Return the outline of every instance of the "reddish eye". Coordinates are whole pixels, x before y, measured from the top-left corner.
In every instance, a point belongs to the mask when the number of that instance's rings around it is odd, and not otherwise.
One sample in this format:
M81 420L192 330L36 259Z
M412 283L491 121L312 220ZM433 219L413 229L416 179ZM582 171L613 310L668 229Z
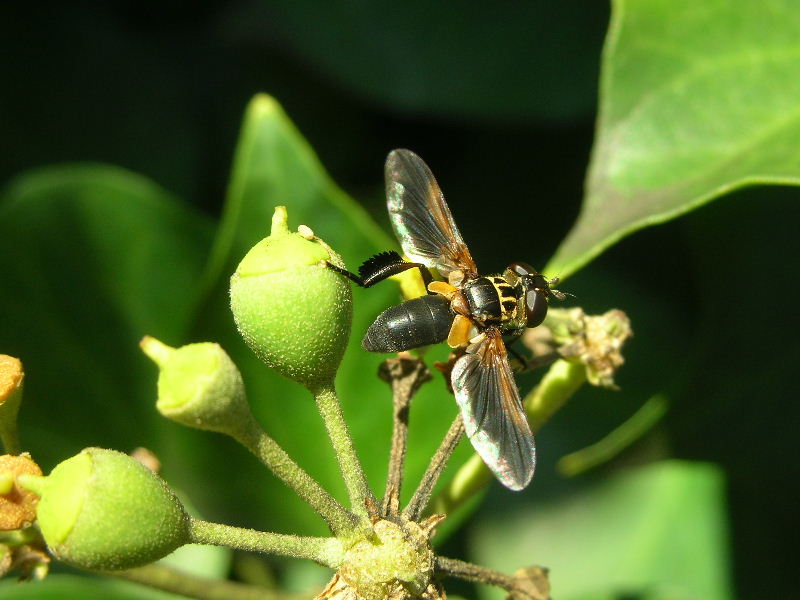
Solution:
M526 323L526 327L530 328L535 327L541 324L546 316L548 308L548 303L546 294L534 289L529 289L525 294Z
M509 265L508 270L509 270L521 277L537 274L537 271L530 265L526 263L522 262L516 262Z

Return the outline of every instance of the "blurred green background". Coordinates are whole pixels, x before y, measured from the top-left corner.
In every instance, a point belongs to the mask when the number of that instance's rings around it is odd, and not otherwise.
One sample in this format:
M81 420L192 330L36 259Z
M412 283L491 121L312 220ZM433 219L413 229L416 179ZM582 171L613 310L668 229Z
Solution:
M478 266L489 273L519 259L543 267L578 216L594 133L601 51L611 9L604 3L264 2L3 3L0 9L0 135L0 181L8 183L0 209L3 276L0 285L0 352L21 356L29 372L21 424L25 444L46 469L87 444L129 449L145 444L165 459L164 475L183 489L207 519L260 528L302 527L303 508L274 499L274 481L250 483L262 473L245 453L224 439L163 423L151 413L155 373L135 345L146 332L173 344L212 338L244 358L225 307L225 279L244 249L266 232L267 220L246 223L223 209L243 114L254 93L265 92L277 99L337 185L357 200L387 233L384 237L331 183L281 113L259 143L280 158L259 188L259 162L243 168L252 190L242 202L263 218L283 193L323 198L328 203L290 205L290 226L306 223L340 250L351 266L390 243L383 193L382 163L391 148L410 147L431 165ZM486 503L445 541L443 553L510 570L531 563L553 567L554 598L777 598L792 597L798 498L796 361L797 227L797 189L756 187L736 192L674 221L626 237L562 285L588 313L620 308L631 317L636 337L625 348L627 362L617 376L620 392L584 390L538 435L539 467L534 483L521 495L493 486ZM259 414L282 444L324 482L336 485L329 461L314 458L330 450L306 398L283 381L251 384L277 400ZM669 411L658 427L610 464L571 481L554 470L559 457L601 439L656 392L669 397ZM339 385L362 452L373 450L367 434L388 436L388 392L372 375L381 357L360 358L355 341ZM416 442L434 449L455 411L436 381L421 396ZM389 289L355 293L357 329L397 296ZM326 575L291 564L273 563L286 584L303 590ZM707 34L712 42L742 28L735 10ZM486 591L455 583L447 588L468 598ZM242 462L244 475L229 482L230 461ZM224 212L228 243L213 233ZM425 468L424 450L409 465L413 474ZM380 459L369 474L380 491ZM662 584L674 568L675 590ZM519 381L524 391L536 382L530 375ZM243 367L247 376L260 377L256 366Z

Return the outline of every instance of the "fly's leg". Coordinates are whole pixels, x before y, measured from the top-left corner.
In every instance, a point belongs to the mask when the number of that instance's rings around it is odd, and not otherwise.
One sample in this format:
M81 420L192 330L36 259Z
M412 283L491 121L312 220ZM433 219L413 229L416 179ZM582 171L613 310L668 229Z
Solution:
M423 264L404 261L396 251L387 251L376 255L365 261L359 268L357 275L326 261L328 267L346 277L361 287L367 288L394 275L413 268L419 269L426 287L432 281L432 277L427 267Z

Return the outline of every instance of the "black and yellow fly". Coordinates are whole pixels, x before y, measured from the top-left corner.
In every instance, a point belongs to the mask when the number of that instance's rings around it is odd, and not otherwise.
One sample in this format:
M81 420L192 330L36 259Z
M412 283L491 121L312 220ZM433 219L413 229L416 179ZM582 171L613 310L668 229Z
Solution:
M565 295L551 287L559 281L545 278L527 263L512 263L501 275L481 276L457 227L436 180L427 165L412 151L401 149L390 152L385 167L387 205L394 231L409 262L405 261L395 252L382 253L366 261L359 269L359 276L336 268L364 288L406 269L418 267L425 278L429 294L389 308L379 315L363 337L362 346L370 352L395 352L447 341L452 348L462 348L465 352L454 362L450 381L461 412L466 432L474 448L501 483L512 490L522 490L531 481L535 467L535 444L509 361L504 339L516 337L527 328L539 326L546 316L550 295L562 300ZM436 269L448 281L433 281L427 267Z

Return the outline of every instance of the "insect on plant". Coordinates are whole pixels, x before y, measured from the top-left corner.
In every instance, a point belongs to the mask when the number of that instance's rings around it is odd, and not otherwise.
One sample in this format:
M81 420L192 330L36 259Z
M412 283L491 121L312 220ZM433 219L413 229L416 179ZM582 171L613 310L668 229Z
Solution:
M452 216L434 176L422 159L409 150L399 149L389 153L385 167L387 205L393 229L409 262L392 251L381 253L364 262L357 275L332 265L328 265L365 288L407 269L418 267L427 285L428 295L406 301L383 311L368 329L361 345L370 352L396 352L447 341L449 346L462 352L452 367L450 381L463 419L465 430L474 448L502 484L513 490L521 490L529 484L535 469L535 443L512 372L505 341L514 341L525 329L540 325L546 316L550 295L563 300L565 295L552 287L559 279L547 279L526 263L514 262L500 275L481 276ZM433 280L428 267L437 270L447 281Z

